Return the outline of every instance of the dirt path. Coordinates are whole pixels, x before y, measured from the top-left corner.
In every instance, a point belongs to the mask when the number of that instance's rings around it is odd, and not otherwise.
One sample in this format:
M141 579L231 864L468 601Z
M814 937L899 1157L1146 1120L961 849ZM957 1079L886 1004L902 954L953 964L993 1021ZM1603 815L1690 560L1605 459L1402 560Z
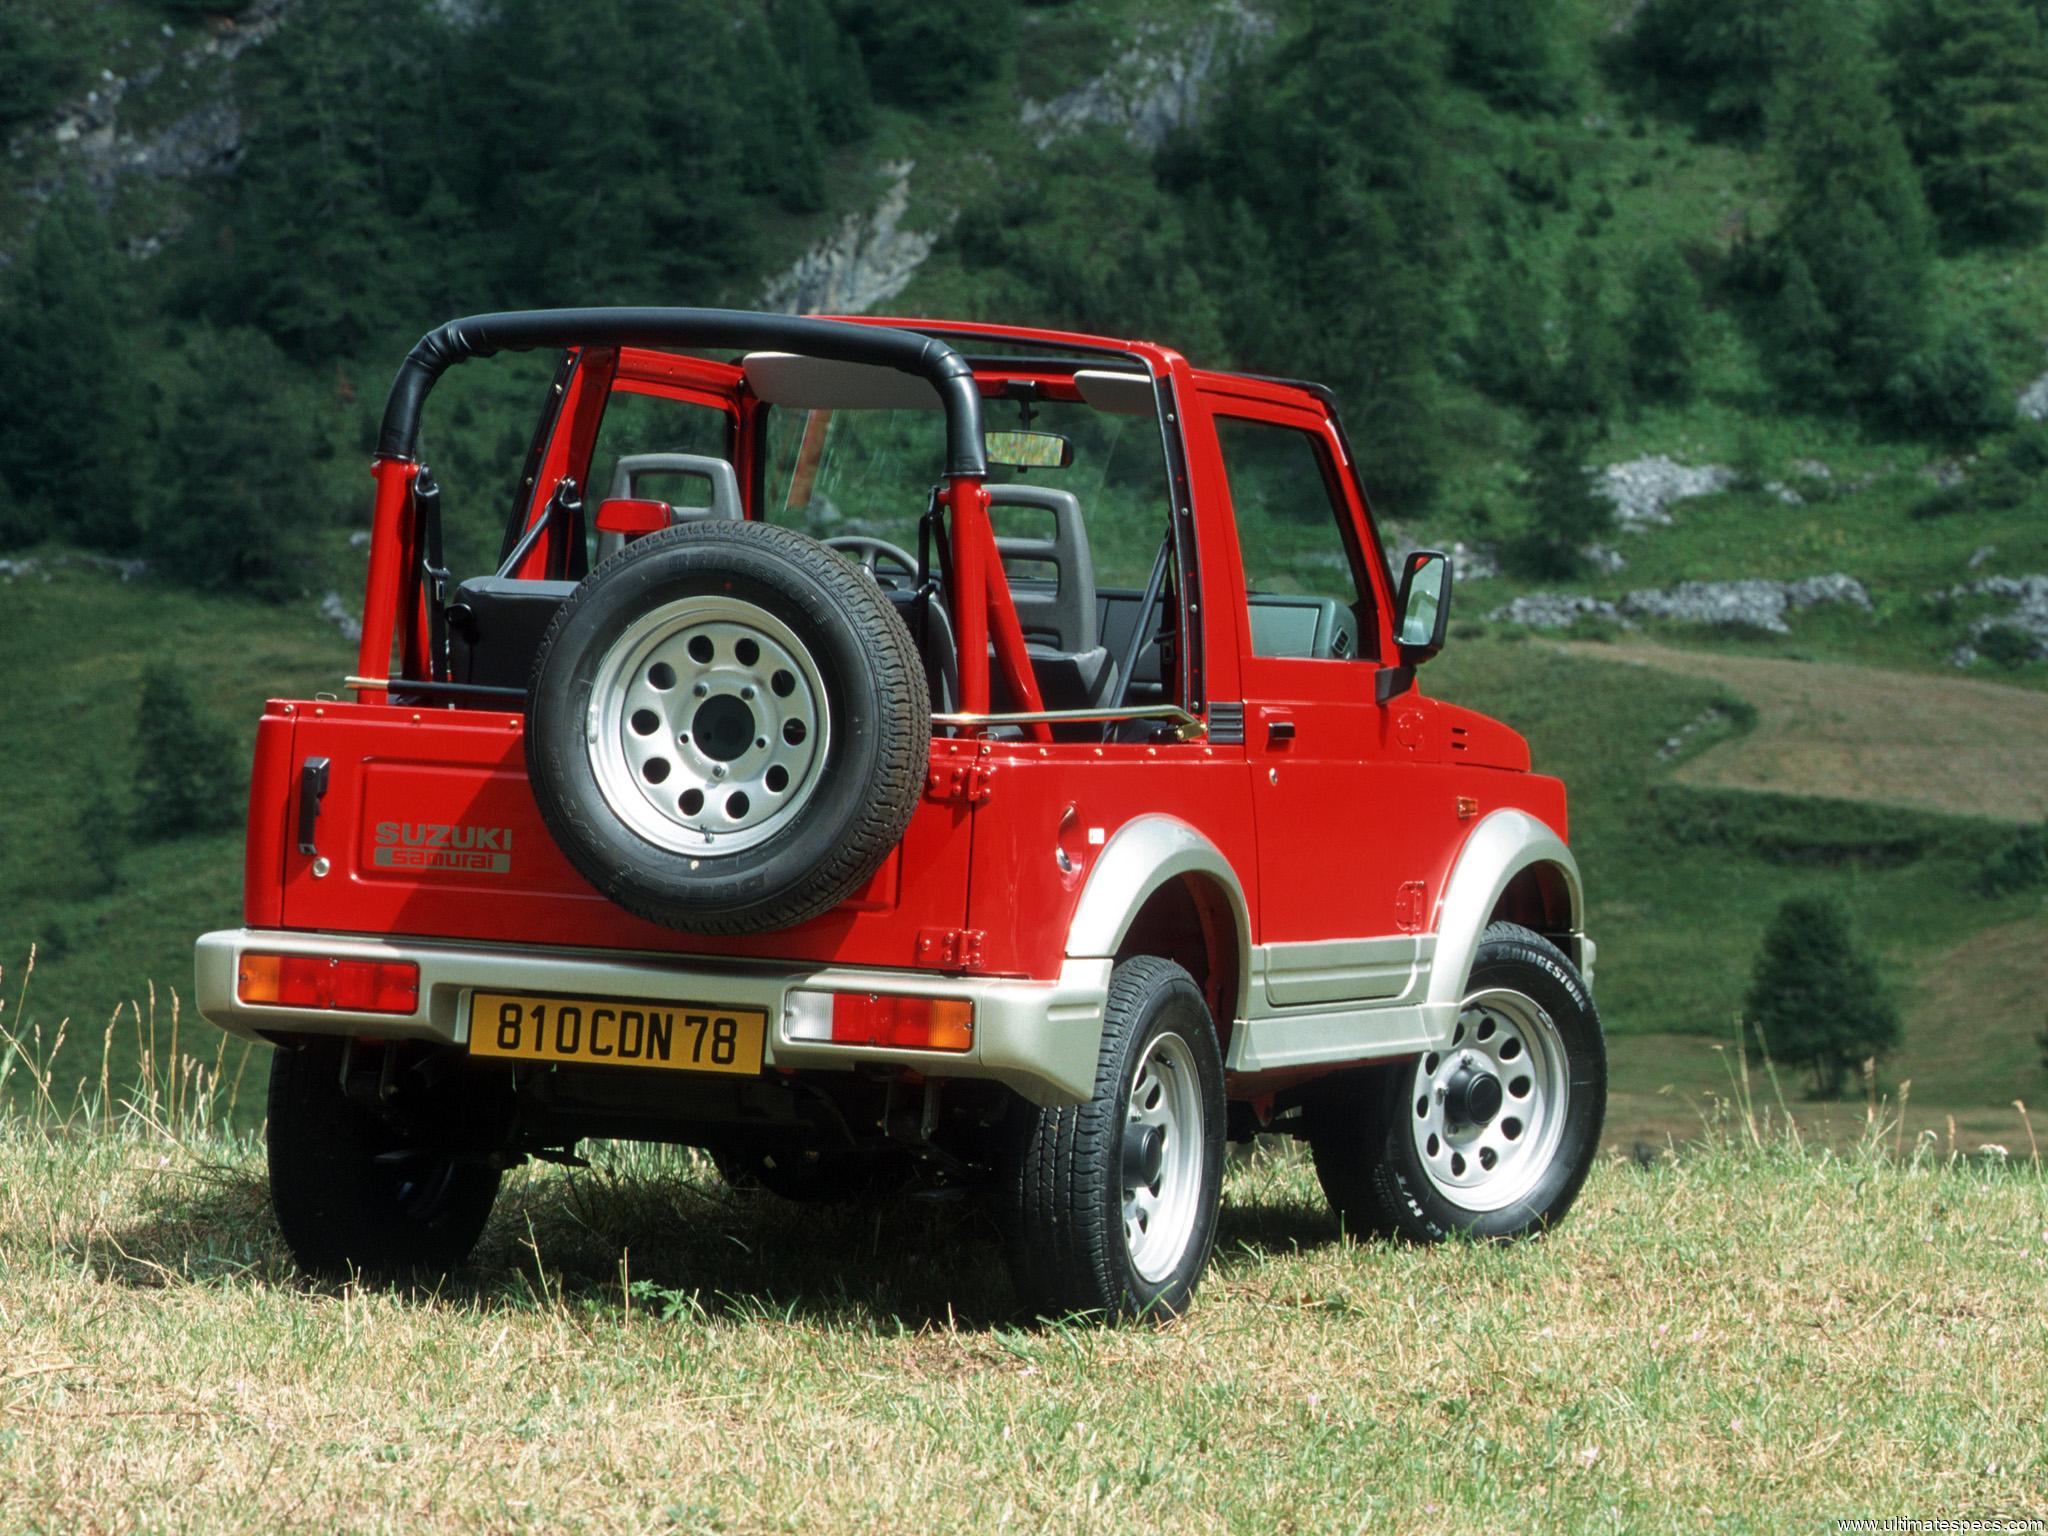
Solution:
M1716 680L1757 708L1758 724L1748 735L1714 747L1680 768L1678 782L1870 801L2012 821L2048 817L2048 694L1967 679L1899 672L1855 665L1734 656L1639 643L1564 643L1556 648L1574 657L1648 667Z

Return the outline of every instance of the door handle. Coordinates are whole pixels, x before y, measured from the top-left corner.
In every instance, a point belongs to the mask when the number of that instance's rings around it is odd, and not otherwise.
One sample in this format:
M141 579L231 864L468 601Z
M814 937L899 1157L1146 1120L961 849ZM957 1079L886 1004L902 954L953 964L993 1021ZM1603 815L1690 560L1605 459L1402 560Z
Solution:
M1260 710L1260 719L1266 729L1266 742L1269 747L1293 742L1296 737L1296 723L1289 712L1279 709L1266 708Z
M299 853L308 856L318 855L315 839L321 804L329 786L330 760L325 757L309 757L303 763L300 778L297 836Z

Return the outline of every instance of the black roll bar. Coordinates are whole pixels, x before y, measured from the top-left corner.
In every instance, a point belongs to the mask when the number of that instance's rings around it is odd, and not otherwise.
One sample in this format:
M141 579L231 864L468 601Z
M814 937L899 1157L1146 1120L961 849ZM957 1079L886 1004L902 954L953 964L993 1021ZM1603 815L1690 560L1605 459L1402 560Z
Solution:
M412 349L394 381L379 433L377 454L409 461L415 456L422 408L433 386L450 367L470 359L510 351L593 346L621 346L781 350L838 361L884 366L926 378L936 390L947 416L947 474L985 477L987 471L981 421L981 400L968 362L945 341L898 329L732 309L658 308L583 308L494 313L453 320L426 334Z

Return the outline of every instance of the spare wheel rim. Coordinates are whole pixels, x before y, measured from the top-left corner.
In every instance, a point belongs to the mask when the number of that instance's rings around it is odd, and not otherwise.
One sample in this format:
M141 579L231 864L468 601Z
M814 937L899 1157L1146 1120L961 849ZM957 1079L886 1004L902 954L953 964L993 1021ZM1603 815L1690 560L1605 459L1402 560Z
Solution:
M810 650L788 625L760 606L731 596L708 594L667 602L636 619L603 655L586 716L586 747L599 793L613 814L640 837L667 851L702 858L729 857L765 843L797 819L818 791L831 737L824 681Z

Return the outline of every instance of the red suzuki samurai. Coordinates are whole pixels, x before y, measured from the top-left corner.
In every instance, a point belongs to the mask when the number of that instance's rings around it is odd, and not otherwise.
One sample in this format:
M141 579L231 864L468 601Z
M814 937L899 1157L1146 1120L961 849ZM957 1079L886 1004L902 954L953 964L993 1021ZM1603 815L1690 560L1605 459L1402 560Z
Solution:
M909 1185L982 1187L993 1196L1021 1303L1043 1315L1172 1313L1187 1304L1211 1252L1227 1141L1270 1131L1305 1138L1330 1201L1350 1231L1516 1238L1560 1219L1596 1156L1606 1066L1561 783L1535 774L1516 732L1417 691L1415 670L1444 644L1452 574L1445 555L1419 551L1390 571L1329 393L1314 384L1201 370L1159 345L986 324L820 319L685 308L486 314L427 334L399 372L380 430L363 638L352 700L273 700L259 726L248 828L244 927L198 940L197 998L213 1023L275 1044L267 1121L272 1193L283 1235L309 1270L407 1272L458 1265L486 1224L504 1170L531 1156L571 1161L580 1138L652 1139L706 1148L726 1176L795 1199L846 1198ZM539 348L561 353L492 572L447 570L439 489L418 453L422 408L440 375L465 360Z

